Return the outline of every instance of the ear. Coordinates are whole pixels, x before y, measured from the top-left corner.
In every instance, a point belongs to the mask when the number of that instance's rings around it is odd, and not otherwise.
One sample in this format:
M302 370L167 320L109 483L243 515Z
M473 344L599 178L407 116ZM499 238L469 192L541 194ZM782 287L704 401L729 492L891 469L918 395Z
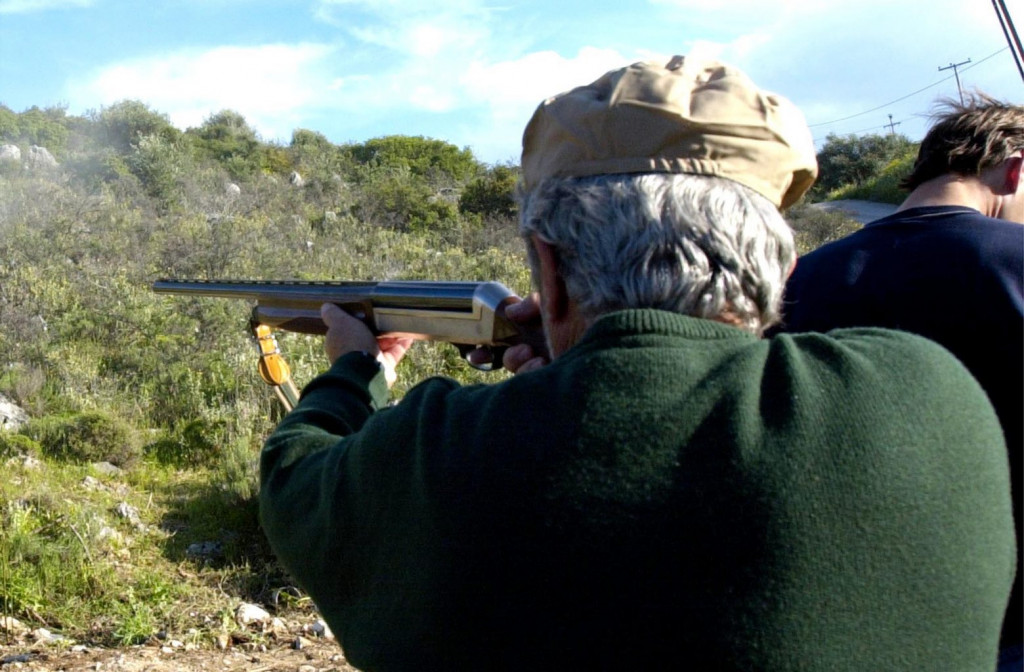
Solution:
M1012 194L1018 192L1022 185L1022 172L1024 172L1024 157L1020 156L1013 156L1007 160L1007 167L1005 175L1005 187L1008 193Z
M533 234L531 241L536 252L539 265L541 303L545 319L551 323L556 323L565 320L569 314L569 305L567 291L564 280L561 274L558 253L554 246Z

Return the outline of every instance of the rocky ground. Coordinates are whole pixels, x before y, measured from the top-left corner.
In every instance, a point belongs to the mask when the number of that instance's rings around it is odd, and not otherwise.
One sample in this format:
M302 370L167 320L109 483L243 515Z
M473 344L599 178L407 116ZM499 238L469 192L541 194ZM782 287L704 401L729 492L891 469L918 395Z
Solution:
M63 651L49 647L44 649L0 646L0 670L71 672L101 671L106 672L204 672L218 671L245 672L347 672L356 670L347 664L336 642L311 642L299 649L288 643L263 645L253 650L234 648L226 650L180 649L158 646L143 646L118 649L96 649L77 647Z
M7 628L0 629L0 671L103 672L356 672L347 662L337 642L321 622L305 623L260 617L250 605L241 605L235 618L256 615L256 619L244 624L245 629L220 637L210 646L194 645L169 638L155 638L143 645L109 649L78 644L51 637L44 631L31 631L7 620Z

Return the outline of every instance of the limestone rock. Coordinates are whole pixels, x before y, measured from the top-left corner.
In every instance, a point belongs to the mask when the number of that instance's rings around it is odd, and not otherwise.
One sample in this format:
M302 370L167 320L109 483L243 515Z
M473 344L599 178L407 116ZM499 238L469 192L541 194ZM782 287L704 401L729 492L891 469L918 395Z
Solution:
M2 394L0 394L0 429L15 431L28 421L28 414L11 400Z
M0 145L0 162L10 161L11 162L20 163L21 159L21 151L16 145L10 144Z
M56 168L59 164L50 152L46 148L32 144L29 149L26 161L26 166L35 169L45 169Z

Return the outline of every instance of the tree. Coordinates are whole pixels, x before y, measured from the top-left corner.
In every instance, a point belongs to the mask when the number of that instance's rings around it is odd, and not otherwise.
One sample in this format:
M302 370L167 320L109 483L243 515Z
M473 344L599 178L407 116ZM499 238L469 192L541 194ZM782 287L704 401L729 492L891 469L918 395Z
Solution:
M819 170L819 176L810 194L819 198L825 197L831 191L849 185L860 185L871 178L880 176L885 168L892 162L915 150L916 145L903 135L881 135L875 134L860 136L851 135L843 136L829 134L824 145L817 155Z
M511 165L498 165L487 170L485 174L472 180L463 190L459 199L459 211L468 214L479 214L484 216L515 217L517 210L514 195L519 176L518 167Z
M249 126L243 115L233 110L223 110L208 117L199 128L191 128L185 133L193 138L194 145L199 152L218 162L235 178L250 176L261 171L263 160L262 145L255 130Z
M14 142L18 140L20 134L19 127L18 115L5 105L0 104L0 140L7 142Z
M460 149L448 142L417 136L392 135L366 141L365 143L349 146L348 150L356 161L366 164L374 164L381 167L407 168L414 176L440 181L445 178L458 184L463 183L477 174L481 166L468 148Z
M5 107L0 110L0 137L8 141L30 145L38 145L46 148L55 154L60 154L66 146L69 133L68 129L69 123L65 107L52 107L43 109L34 106L17 115Z
M150 109L146 104L137 100L124 100L101 110L93 115L99 134L100 143L112 147L118 154L129 154L137 145L142 137L159 136L168 142L175 142L180 136L180 131L173 127L167 115Z
M458 223L458 212L455 205L435 195L426 181L411 174L408 169L372 169L359 191L353 211L361 220L404 232L424 232L450 229Z
M341 148L331 142L321 133L305 129L298 129L293 132L292 139L289 149L293 158L296 168L308 179L318 180L325 182L341 177L351 168L352 158L350 154L343 152Z

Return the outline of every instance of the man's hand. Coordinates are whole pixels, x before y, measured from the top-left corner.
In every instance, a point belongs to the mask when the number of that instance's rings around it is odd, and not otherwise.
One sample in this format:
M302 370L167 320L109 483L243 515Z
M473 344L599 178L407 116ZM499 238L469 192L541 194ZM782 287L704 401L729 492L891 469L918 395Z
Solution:
M538 369L550 363L546 352L537 352L528 344L522 343L508 348L503 355L502 364L508 371L518 374ZM539 295L532 293L520 302L510 304L505 307L505 315L509 320L518 324L525 330L543 332Z
M364 323L333 304L326 303L321 306L321 317L328 328L325 338L325 350L331 365L341 356L350 352L365 352L376 358L383 368L389 388L397 380L396 367L413 343L411 338L376 337Z

